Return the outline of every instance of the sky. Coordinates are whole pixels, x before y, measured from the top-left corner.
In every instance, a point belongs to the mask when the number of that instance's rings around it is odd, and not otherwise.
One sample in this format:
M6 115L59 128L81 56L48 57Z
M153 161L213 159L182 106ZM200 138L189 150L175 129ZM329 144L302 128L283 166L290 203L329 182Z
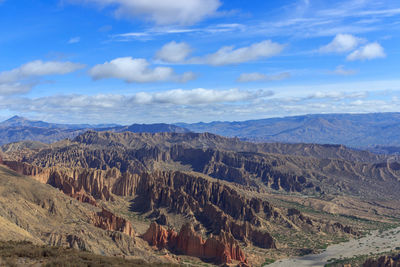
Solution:
M16 115L32 119L66 123L130 123L235 121L316 113L345 113L400 112L400 0L347 0L343 1L309 0L288 1L238 0L0 0L0 120Z

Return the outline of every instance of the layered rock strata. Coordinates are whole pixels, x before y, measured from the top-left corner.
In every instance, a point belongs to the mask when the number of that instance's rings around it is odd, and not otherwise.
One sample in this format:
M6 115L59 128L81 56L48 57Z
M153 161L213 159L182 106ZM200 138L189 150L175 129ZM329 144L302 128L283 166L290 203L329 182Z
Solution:
M93 215L92 220L93 225L94 225L105 230L114 231L118 231L123 233L131 237L135 237L135 232L130 222L127 220L123 218L119 217L108 211L103 208L101 212L97 212L97 213Z
M290 228L294 227L308 229L312 231L342 232L350 234L356 234L351 228L341 225L321 225L325 223L316 222L309 218L290 210L287 217L283 215L266 201L253 197L245 197L232 187L210 179L180 172L160 172L138 174L122 173L116 169L101 170L77 168L73 169L59 168L43 168L31 166L25 163L5 162L5 164L25 175L32 175L39 180L50 184L66 193L84 202L95 203L95 199L112 200L114 195L135 197L131 207L135 211L147 212L161 208L166 208L171 212L186 215L190 214L206 228L216 235L223 231L231 234L235 239L263 248L276 248L275 241L268 232L262 229L265 221L286 225Z
M205 241L200 235L195 232L193 227L189 224L183 225L179 233L178 233L171 229L167 230L163 227L153 222L147 232L143 235L143 239L147 241L152 246L154 246L160 249L166 248L181 254L197 257L208 261L212 261L218 264L227 263L232 263L232 261L237 261L247 263L247 260L237 241L229 234L225 232L221 232L219 236L212 236Z

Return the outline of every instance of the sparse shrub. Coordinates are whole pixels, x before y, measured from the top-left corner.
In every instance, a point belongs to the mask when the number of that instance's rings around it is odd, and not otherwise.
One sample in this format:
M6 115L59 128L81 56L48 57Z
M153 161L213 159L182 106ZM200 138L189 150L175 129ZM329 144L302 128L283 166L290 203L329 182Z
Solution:
M275 260L274 259L266 258L263 264L262 265L262 266L271 264L275 262Z

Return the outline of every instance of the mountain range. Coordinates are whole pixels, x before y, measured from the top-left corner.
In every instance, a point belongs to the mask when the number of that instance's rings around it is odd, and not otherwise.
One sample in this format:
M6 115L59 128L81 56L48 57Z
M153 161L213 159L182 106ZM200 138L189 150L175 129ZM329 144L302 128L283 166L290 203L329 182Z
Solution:
M224 122L218 121L207 123L197 123L191 124L181 123L175 124L195 132L208 132L229 137L238 137L244 140L260 142L308 143L331 144L340 144L356 148L370 148L376 146L400 146L400 113L371 113L367 114L317 114L289 117L242 121L240 122Z
M395 154L400 153L400 113L371 113L369 114L318 114L290 117L274 118L236 122L223 122L197 123L189 124L185 123L167 124L134 124L126 126L114 124L101 124L97 125L83 124L65 124L49 123L41 121L32 121L21 117L15 116L5 121L0 123L0 144L26 140L50 143L67 138L71 139L88 130L120 132L146 132L150 133L165 132L185 133L190 132L207 132L228 137L237 137L244 141L259 142L300 143L337 144L359 149L367 149L373 152Z
M87 124L65 124L51 123L40 121L33 121L19 116L15 116L0 123L0 145L20 141L36 141L50 143L67 138L71 139L84 132L90 130L104 131L121 132L125 131L136 132L148 132L152 133L157 132L190 132L188 130L178 126L167 124L134 124L127 126L123 126L116 124L99 124L95 125Z

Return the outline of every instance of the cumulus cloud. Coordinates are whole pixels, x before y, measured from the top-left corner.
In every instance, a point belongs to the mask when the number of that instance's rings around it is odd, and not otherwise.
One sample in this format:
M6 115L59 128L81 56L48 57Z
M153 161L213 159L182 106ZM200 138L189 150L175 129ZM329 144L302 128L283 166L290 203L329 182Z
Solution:
M246 82L265 81L278 81L290 78L290 76L291 76L289 72L284 72L276 74L271 75L267 75L262 73L258 73L257 72L253 73L245 73L241 74L237 80L239 82Z
M339 53L348 52L352 50L358 46L363 42L364 42L364 39L356 37L352 35L348 34L337 34L332 41L328 44L320 48L319 51L323 53Z
M349 75L353 75L357 73L357 71L352 69L345 69L344 65L339 65L333 72L334 74L347 76Z
M204 63L217 66L235 64L237 64L257 60L263 58L268 58L280 54L284 48L284 45L270 41L271 40L266 40L261 42L252 44L252 45L235 49L234 46L227 46L220 48L217 52L205 56L200 58L194 58L190 61L193 63Z
M19 67L9 71L0 72L0 83L15 82L21 79L37 76L53 75L58 74L66 74L75 71L84 67L84 65L70 62L60 62L52 61L44 62L40 60L29 62Z
M16 94L29 92L38 82L37 80L39 77L51 75L61 75L73 72L80 69L84 68L85 66L81 64L69 62L64 62L50 61L44 62L40 60L36 60L22 65L20 67L7 71L0 72L0 94Z
M93 3L103 7L109 6L114 7L116 16L123 16L136 19L138 17L155 23L159 25L177 24L184 25L190 25L198 22L209 16L214 15L222 3L218 0L69 0L70 2L77 3Z
M157 52L156 57L158 59L162 61L172 63L176 63L183 62L188 56L191 52L191 48L188 44L183 42L179 43L173 41L171 42L166 44Z
M347 60L351 61L360 60L369 60L378 58L382 58L386 57L386 55L383 48L379 43L375 42L374 43L370 43L354 51L350 54L347 56Z
M175 74L173 69L168 67L160 67L150 68L150 64L146 59L138 58L135 59L131 57L122 57L97 65L90 69L89 73L94 80L113 78L121 79L128 83L138 82L136 83L158 82L165 81L186 82L195 78L195 75L191 72L186 72L181 75Z

